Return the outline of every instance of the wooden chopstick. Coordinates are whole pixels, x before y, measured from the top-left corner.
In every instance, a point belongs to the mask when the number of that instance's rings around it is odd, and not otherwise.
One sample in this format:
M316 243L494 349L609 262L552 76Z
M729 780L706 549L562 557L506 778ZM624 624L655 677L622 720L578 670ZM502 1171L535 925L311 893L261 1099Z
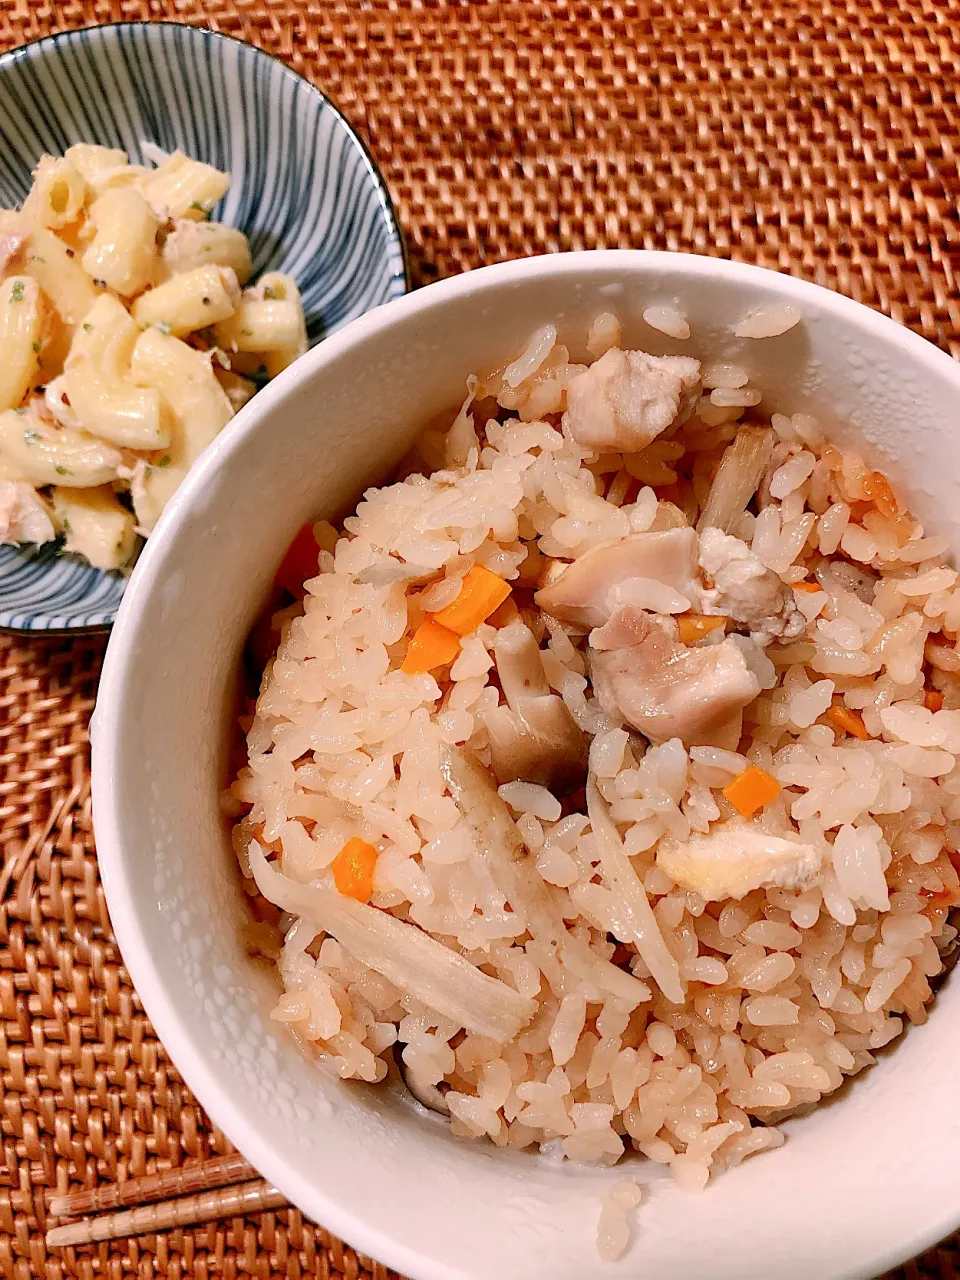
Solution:
M140 1206L147 1202L165 1200L219 1187L255 1180L260 1176L257 1170L238 1152L151 1174L127 1179L122 1182L76 1192L51 1195L49 1202L49 1213L55 1218L72 1218L127 1206Z
M80 1222L53 1227L45 1233L48 1247L63 1247L167 1230L176 1227L208 1222L225 1217L246 1215L288 1205L288 1199L263 1179L257 1180L127 1210L103 1214Z

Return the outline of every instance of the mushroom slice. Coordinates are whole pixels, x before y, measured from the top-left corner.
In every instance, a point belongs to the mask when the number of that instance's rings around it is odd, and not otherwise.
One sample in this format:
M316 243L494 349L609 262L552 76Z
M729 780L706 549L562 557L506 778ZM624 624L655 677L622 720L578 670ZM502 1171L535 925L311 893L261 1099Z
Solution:
M650 988L638 978L595 953L587 941L568 932L560 906L537 870L510 812L483 766L470 752L444 747L440 762L449 790L474 835L476 846L494 881L503 889L511 906L542 953L541 962L550 981L563 979L557 970L565 964L577 978L585 978L634 1008L650 998Z
M483 716L489 735L492 768L500 784L520 780L544 785L555 794L564 795L581 785L586 775L587 747L585 738L563 700L551 692L544 672L538 643L532 631L519 619L500 630L494 643L498 677L507 702Z
M519 698L543 696L549 694L549 686L544 672L538 643L532 631L519 619L498 630L493 646L500 684L508 703L513 707Z
M587 768L587 748L586 739L563 700L555 694L517 698L513 707L502 705L485 714L484 721L489 737L492 768L499 784L520 780L540 784L558 796L567 795L583 783Z
M740 429L731 445L724 452L698 523L698 529L717 528L726 533L731 533L751 500L756 493L772 453L776 438L772 428L745 426Z
M510 1040L535 1016L536 1004L503 982L484 973L459 954L420 929L377 908L341 895L334 886L317 882L305 886L287 877L265 858L257 840L247 846L250 865L256 884L263 896L283 910L308 919L314 927L336 938L347 952L388 979L403 992L478 1035L487 1036L502 1044Z

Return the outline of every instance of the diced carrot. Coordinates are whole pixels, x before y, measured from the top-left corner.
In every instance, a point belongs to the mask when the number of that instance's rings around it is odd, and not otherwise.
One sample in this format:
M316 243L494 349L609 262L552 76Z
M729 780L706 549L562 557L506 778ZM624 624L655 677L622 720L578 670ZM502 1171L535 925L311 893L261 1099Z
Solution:
M841 704L830 707L826 713L827 718L850 735L864 741L869 740L870 736L859 713Z
M750 817L778 796L782 788L775 778L759 766L751 765L723 789L723 794L743 817Z
M799 591L809 593L814 593L821 592L823 589L818 582L801 581L791 584L794 591Z
M866 476L863 481L863 487L866 494L872 501L881 515L895 519L899 513L899 507L888 480L882 473L875 471Z
M932 712L936 712L942 709L944 700L943 693L935 689L929 689L924 692L924 706Z
M340 893L361 902L368 902L373 892L373 875L378 856L376 848L361 839L354 837L347 841L332 863L332 868L335 884Z
M317 575L318 568L319 550L314 534L312 524L306 524L300 529L289 548L275 575L275 583L288 591L296 597L301 598L305 595L304 581Z
M512 587L500 577L484 567L478 565L471 569L464 579L460 592L456 599L435 614L434 618L437 623L460 636L465 636L475 631L511 594Z
M713 631L726 625L728 617L720 615L704 615L696 613L687 613L677 617L680 641L686 645L692 645Z
M408 674L418 674L428 672L453 662L459 651L461 641L457 635L431 618L420 624L410 641L407 651L400 669Z

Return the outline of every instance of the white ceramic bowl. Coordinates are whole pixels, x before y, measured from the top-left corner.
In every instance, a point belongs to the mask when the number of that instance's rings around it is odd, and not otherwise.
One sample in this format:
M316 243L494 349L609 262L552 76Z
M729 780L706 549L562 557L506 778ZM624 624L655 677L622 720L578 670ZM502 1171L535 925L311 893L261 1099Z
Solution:
M722 1176L701 1196L685 1194L638 1166L651 1181L626 1259L600 1267L594 1247L599 1194L617 1172L551 1164L540 1158L462 1142L394 1094L332 1079L268 1015L277 993L276 977L248 960L240 940L243 895L216 799L223 782L231 691L244 640L284 549L306 518L350 509L364 485L385 481L423 422L459 400L467 373L513 356L536 324L552 319L576 351L594 314L613 309L623 320L626 341L658 352L684 350L746 363L772 409L808 410L860 439L878 460L888 457L920 516L960 544L960 370L948 357L909 331L840 296L774 273L715 259L644 251L560 255L503 264L439 283L360 318L299 361L246 406L190 473L146 548L122 604L108 653L94 724L94 810L101 869L114 927L133 980L158 1033L203 1106L243 1153L307 1214L362 1250L420 1280L573 1279L600 1273L691 1280L798 1280L872 1276L946 1235L960 1223L960 988L948 980L929 1019L835 1100L788 1126L787 1145ZM779 338L752 342L733 339L729 328L749 307L785 301L801 308L803 325ZM694 333L687 344L671 343L641 321L644 307L676 299Z

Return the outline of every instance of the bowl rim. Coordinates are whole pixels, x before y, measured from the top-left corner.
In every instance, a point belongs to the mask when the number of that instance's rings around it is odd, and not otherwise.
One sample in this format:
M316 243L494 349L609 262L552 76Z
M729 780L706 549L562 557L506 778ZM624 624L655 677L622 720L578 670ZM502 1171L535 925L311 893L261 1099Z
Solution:
M129 687L136 680L137 636L141 611L151 594L169 548L176 543L183 520L226 455L240 448L269 418L295 386L314 377L356 343L404 324L424 309L505 283L515 283L543 276L571 277L618 262L635 278L661 266L693 277L711 274L759 287L781 302L813 300L858 327L896 340L910 359L952 380L960 393L960 364L927 340L883 314L823 286L762 267L721 258L659 250L577 250L510 260L438 281L355 319L282 373L236 416L234 429L216 438L175 494L146 546L122 601L106 653L91 730L92 746L92 805L100 871L114 932L132 981L155 1030L184 1079L209 1116L260 1172L309 1215L361 1251L421 1280L451 1280L457 1273L360 1216L355 1207L339 1200L336 1186L307 1181L288 1167L286 1158L238 1101L221 1092L214 1058L189 1034L177 1008L167 994L161 965L152 954L140 919L139 894L124 853L124 822L110 778L118 755L114 741ZM944 1220L926 1221L908 1237L878 1243L876 1249L832 1274L839 1280L867 1280L926 1250L960 1226L960 1197L955 1210Z
M402 297L410 293L413 287L410 255L400 218L384 175L369 146L334 99L316 84L276 55L245 39L226 33L189 23L165 19L156 21L126 20L102 24L92 23L34 38L0 54L0 85L8 68L34 57L48 57L64 46L74 43L82 36L90 40L101 40L116 32L137 29L145 31L172 29L190 33L184 37L202 45L219 41L240 46L276 65L285 76L300 82L320 100L320 109L328 108L336 118L338 124L356 149L373 184L392 247L399 251L402 270ZM110 632L117 616L96 622L54 627L15 625L9 620L23 613L22 609L0 609L0 634L33 637L48 636L61 638ZM57 611L51 609L36 616L49 616Z

